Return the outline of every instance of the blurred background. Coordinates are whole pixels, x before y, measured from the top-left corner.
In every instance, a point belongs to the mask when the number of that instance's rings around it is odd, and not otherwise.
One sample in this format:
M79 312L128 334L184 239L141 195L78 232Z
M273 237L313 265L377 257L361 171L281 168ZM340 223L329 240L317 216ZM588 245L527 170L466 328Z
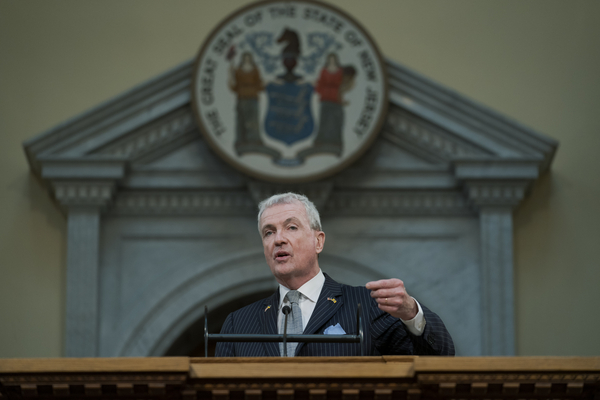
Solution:
M600 157L600 120L597 115L600 104L600 4L596 1L539 0L471 1L380 1L339 0L330 2L358 20L378 44L383 55L518 122L561 142L550 171L539 181L514 215L516 335L517 355L600 355ZM67 0L0 0L0 357L58 357L64 355L66 235L66 219L39 182L31 175L21 143L195 56L202 42L221 19L250 2L238 0L221 1L195 0L115 0L93 1Z

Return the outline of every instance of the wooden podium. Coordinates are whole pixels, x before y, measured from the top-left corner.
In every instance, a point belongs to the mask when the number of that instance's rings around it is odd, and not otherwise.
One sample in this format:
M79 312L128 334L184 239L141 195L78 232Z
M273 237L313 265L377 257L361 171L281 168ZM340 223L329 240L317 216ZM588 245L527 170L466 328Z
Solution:
M32 398L45 399L183 399L214 400L415 400L438 399L587 399L600 400L600 357L578 358L536 357L492 357L470 358L384 356L380 357L294 358L190 358L184 357L162 358L104 358L0 359L0 399Z

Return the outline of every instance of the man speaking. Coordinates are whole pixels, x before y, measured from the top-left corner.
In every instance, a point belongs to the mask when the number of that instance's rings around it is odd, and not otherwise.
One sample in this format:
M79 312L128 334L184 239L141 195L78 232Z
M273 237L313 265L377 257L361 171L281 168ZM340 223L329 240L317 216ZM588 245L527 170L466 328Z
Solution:
M273 195L259 204L258 224L266 260L280 288L270 297L229 314L220 333L227 334L272 334L283 333L285 318L281 309L287 306L291 311L288 316L287 334L357 334L357 304L363 304L364 343L367 355L454 355L454 346L450 335L439 317L408 294L401 279L391 279L368 282L365 287L353 287L338 283L320 270L318 256L324 248L325 234L322 230L318 211L312 202L305 196L293 193ZM287 343L287 356L360 356L360 343ZM283 343L270 342L237 343L219 342L216 348L216 357L240 357L283 356Z

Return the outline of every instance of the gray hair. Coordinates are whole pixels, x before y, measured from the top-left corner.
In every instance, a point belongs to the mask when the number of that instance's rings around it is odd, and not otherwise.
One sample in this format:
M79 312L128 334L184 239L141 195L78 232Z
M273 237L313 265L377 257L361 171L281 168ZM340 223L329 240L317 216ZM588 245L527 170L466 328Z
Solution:
M291 204L295 202L299 202L304 206L310 225L311 229L318 231L322 230L319 212L318 211L315 206L306 196L291 192L288 193L276 194L260 202L258 206L259 207L258 220L258 230L261 230L260 222L263 212L267 209L277 204Z

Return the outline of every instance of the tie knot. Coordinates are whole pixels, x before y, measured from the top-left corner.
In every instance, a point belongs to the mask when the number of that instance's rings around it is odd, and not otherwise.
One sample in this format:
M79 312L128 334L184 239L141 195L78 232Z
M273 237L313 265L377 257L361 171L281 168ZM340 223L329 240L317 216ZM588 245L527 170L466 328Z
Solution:
M287 294L286 296L289 302L299 304L299 301L301 293L299 291L295 290L290 290Z

